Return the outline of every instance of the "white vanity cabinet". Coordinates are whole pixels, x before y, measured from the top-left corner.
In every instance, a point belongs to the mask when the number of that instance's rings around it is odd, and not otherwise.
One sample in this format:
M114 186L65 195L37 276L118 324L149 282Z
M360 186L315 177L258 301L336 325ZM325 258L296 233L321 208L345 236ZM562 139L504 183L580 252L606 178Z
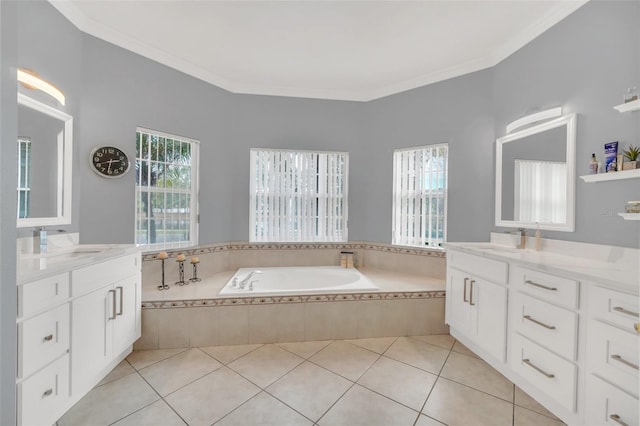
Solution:
M446 321L454 331L454 335L459 333L474 342L476 346L501 362L505 362L506 338L507 294L506 284L508 267L507 263L451 250L448 253L448 269L446 289L448 296L446 300Z
M21 278L18 283L18 317L17 321L18 343L17 412L18 425L52 425L131 351L133 342L140 336L141 283L140 254L136 248L123 251L116 251L110 256L103 256L94 262L74 258L75 262L51 262L49 268L44 270L33 268L34 278ZM38 260L32 264L47 264Z
M640 320L640 308L637 294L620 291L595 285L589 290L588 298L587 367L586 418L595 424L639 425L639 394L640 378L639 374Z

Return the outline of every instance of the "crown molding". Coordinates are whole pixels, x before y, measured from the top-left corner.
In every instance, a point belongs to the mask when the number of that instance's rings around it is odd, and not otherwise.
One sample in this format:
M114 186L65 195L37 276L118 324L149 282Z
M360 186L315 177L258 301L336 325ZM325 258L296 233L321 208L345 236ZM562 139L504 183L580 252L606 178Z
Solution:
M541 19L531 24L488 55L431 73L381 87L361 90L352 90L324 88L320 89L289 86L276 86L249 84L230 80L220 76L162 50L135 39L87 17L70 0L48 0L56 9L81 31L142 56L233 93L242 94L292 97L331 100L367 102L492 67L499 63L588 2L590 0L574 0L561 2Z

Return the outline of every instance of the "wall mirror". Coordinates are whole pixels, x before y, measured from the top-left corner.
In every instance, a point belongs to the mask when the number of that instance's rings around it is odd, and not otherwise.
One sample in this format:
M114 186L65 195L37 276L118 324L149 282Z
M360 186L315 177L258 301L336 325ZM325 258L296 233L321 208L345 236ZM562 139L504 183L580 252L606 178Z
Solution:
M18 98L18 150L17 227L32 227L52 225L63 225L71 223L71 216L73 120L72 116L19 93Z
M570 232L575 231L575 175L576 113L559 117L543 123L535 125L500 138L496 142L496 226L526 228L535 228L539 224L539 229Z

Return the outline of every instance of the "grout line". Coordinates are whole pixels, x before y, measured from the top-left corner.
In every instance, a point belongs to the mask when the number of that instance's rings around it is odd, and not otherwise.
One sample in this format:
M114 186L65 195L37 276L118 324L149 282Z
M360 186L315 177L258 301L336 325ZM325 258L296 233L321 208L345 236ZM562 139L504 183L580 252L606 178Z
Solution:
M515 388L515 384L513 384L513 397L512 414L512 426L515 426Z
M134 369L138 372L144 369L152 366L177 356L185 352L191 348L186 347L188 348L169 348L161 349L141 350L137 352L148 351L166 350L177 349L182 349L181 351L175 354L171 355L166 358L156 361L139 369L134 366L127 360Z
M194 349L198 349L199 350L208 356L225 366L250 354L264 346L266 345L264 344L257 344L261 346L259 346L236 358L226 363L212 355L202 349L204 347L194 347ZM244 344L242 345L225 345L219 346L217 347L239 346L244 346ZM254 345L252 344L245 344L248 345ZM207 347L209 346L204 346Z

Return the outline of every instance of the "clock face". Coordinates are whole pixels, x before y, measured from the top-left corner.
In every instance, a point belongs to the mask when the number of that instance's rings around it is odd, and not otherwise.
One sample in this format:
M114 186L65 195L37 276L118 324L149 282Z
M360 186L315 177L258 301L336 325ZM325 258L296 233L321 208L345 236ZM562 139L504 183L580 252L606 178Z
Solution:
M128 157L121 149L113 146L101 146L94 149L91 154L91 161L92 169L101 176L106 177L119 177L123 175L128 171L130 164Z

